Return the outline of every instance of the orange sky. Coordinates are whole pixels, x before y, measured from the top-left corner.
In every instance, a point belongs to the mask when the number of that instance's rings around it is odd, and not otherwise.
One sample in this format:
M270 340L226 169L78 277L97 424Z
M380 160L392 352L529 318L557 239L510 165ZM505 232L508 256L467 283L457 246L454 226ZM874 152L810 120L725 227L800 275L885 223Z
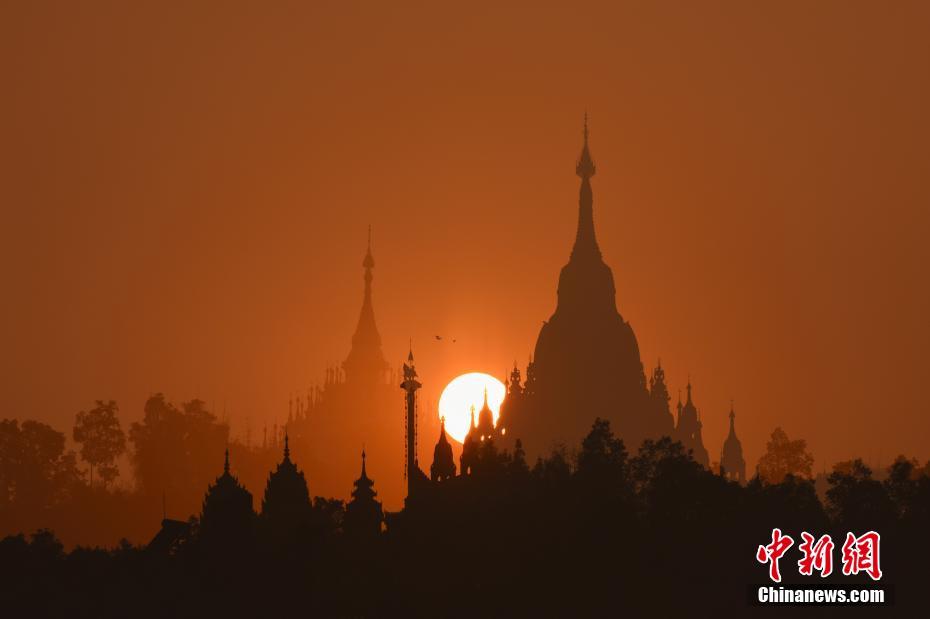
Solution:
M674 394L691 374L711 459L718 459L731 396L750 469L774 425L808 440L818 464L857 455L885 462L899 452L927 459L930 418L923 382L930 371L928 208L930 168L930 5L921 2L591 3L308 3L5 3L0 9L0 209L0 385L5 417L38 418L69 432L75 413L100 398L119 400L125 425L138 418L146 395L161 390L177 401L198 396L227 409L235 433L286 417L288 395L321 379L325 364L345 358L360 302L366 224L374 226L375 308L389 360L399 363L411 336L427 395L435 402L444 381L469 369L501 374L516 359L524 366L542 322L554 309L557 278L574 236L582 113L590 112L596 222L601 249L616 278L619 310L635 329L647 367L661 355ZM457 344L435 342L435 333L457 338Z

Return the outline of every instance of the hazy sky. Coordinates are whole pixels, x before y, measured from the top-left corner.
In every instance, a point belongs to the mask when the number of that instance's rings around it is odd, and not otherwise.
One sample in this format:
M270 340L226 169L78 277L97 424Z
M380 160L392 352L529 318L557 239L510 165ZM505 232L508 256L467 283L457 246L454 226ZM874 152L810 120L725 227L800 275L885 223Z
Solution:
M616 278L618 308L634 327L647 368L661 356L673 395L691 376L711 459L718 460L731 396L750 470L775 425L808 440L818 464L855 455L886 461L898 453L930 458L928 246L930 190L930 4L922 2L592 2L421 2L5 2L0 8L0 287L0 417L39 418L69 433L74 414L97 399L118 399L125 424L140 417L144 398L159 390L178 401L198 396L228 413L235 433L286 418L288 395L323 379L325 364L345 358L361 301L366 225L374 226L375 310L389 360L401 361L411 336L427 395L434 401L448 379L470 369L502 374L515 359L524 366L541 324L554 310L557 278L574 236L578 183L574 173L584 110L590 113L596 223L601 249Z

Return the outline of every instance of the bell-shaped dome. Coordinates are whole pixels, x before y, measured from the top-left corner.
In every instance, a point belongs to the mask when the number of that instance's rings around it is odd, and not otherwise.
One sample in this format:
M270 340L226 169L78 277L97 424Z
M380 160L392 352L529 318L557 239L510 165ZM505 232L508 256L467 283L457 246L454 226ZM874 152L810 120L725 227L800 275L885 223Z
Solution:
M269 476L262 503L262 519L277 533L292 532L307 522L311 506L309 493L304 473L291 461L287 435L285 435L284 459Z
M731 405L731 410L729 414L730 426L728 435L724 442L721 453L720 465L723 476L727 478L741 483L745 483L745 462L740 441L736 435L735 428L735 413Z
M432 481L441 481L455 476L456 470L451 444L448 441L445 430L445 418L443 417L441 421L440 436L434 449L433 460L430 470L430 476Z
M229 465L229 452L227 448L225 456L224 472L209 486L203 502L200 524L200 532L202 539L219 541L232 543L251 533L254 518L253 505L253 498L250 492L240 484L237 478L231 475Z

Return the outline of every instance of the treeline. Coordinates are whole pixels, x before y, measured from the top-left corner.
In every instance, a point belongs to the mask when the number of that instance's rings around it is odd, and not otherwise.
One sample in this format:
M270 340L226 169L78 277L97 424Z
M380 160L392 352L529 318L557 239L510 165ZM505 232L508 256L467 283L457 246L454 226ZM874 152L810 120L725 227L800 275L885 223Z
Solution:
M252 446L230 440L229 426L208 410L204 402L196 399L176 406L160 393L146 400L142 420L123 428L115 401L97 401L94 407L77 413L71 434L76 450L68 449L65 433L39 421L0 420L0 535L45 528L54 530L67 545L112 545L125 536L138 544L152 538L165 511L169 517L183 519L199 513L204 490L217 475L225 448L229 447L245 484L260 489L276 459L280 458L277 433L263 444ZM128 455L130 470L120 472L118 463Z
M670 612L702 613L711 609L741 617L753 612L746 602L750 584L767 582L767 567L755 561L756 548L769 542L775 526L799 540L801 531L831 535L840 545L847 533L881 532L882 586L894 589L897 612L919 608L930 543L930 478L927 465L899 457L880 482L859 459L839 466L829 476L824 502L816 494L804 445L775 433L764 457L770 478L756 476L744 487L696 464L680 445L667 439L646 442L632 455L600 419L574 453L562 448L530 464L519 447L512 453L499 451L491 440L482 443L472 474L430 486L401 513L390 515L383 532L364 536L350 534L342 502L311 503L308 495L292 506L294 530L281 540L281 529L260 509L236 509L237 526L215 527L209 537L194 521L189 537L168 554L124 544L114 549L78 548L67 554L50 531L0 541L0 581L10 608L40 610L36 614L106 616L262 616L285 610L320 616L503 616L564 616L593 615L666 616ZM787 554L781 562L786 582L820 582L820 576L801 577L796 570L797 554ZM874 585L865 575L845 576L837 568L827 582Z

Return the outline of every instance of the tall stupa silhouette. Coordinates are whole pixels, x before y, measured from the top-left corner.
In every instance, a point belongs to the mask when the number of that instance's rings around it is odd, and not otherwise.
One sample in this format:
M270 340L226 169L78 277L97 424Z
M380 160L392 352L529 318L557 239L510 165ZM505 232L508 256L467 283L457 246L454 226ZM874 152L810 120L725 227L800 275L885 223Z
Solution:
M602 257L595 234L591 180L596 171L589 149L587 115L585 115L583 148L575 171L581 180L577 232L568 263L562 268L559 278L556 310L548 321L544 322L537 340L532 366L536 382L534 399L519 431L527 448L535 453L547 451L555 441L576 446L598 416L609 420L615 433L623 439L629 451L635 451L643 439L672 433L671 416L660 414L650 400L637 340L632 328L618 311L613 273Z
M289 407L287 425L294 453L312 473L312 488L321 496L345 497L347 482L358 476L358 448L365 444L368 458L368 466L379 479L379 495L388 509L399 509L405 495L403 450L398 450L398 426L402 418L396 392L397 375L388 362L383 351L373 303L374 259L370 226L367 247L361 264L363 271L363 286L361 305L349 352L342 363L327 366L324 382L309 389L305 398L298 396ZM426 418L420 430L425 431L434 427Z
M372 271L375 265L371 249L371 229L369 225L367 250L362 264L364 271L364 286L363 301L355 333L353 334L350 352L342 365L347 383L357 387L364 387L382 383L389 366L382 353L381 340L377 327L372 302Z

